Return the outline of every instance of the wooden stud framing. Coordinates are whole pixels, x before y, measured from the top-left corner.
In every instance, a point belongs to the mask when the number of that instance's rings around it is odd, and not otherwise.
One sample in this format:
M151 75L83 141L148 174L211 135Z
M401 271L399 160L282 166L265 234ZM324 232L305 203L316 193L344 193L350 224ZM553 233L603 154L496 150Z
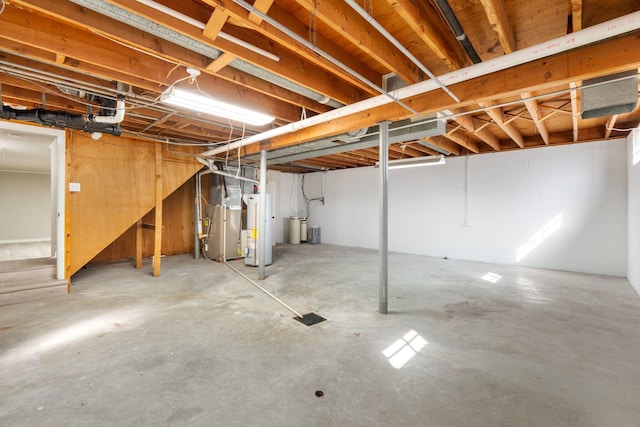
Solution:
M162 241L162 214L163 196L162 151L162 144L156 142L155 147L155 219L154 244L153 269L153 277L159 277L160 275Z

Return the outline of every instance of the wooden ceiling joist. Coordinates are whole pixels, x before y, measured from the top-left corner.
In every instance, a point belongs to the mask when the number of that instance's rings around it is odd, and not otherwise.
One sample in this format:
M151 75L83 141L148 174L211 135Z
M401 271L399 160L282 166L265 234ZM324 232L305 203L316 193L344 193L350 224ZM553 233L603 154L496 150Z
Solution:
M274 42L302 56L307 60L324 69L335 74L344 80L354 85L364 92L374 96L378 93L360 80L309 49L279 29L265 22L257 24L251 20L251 14L241 7L233 3L219 0L203 0L203 2L217 9L223 9L232 19L234 23L243 25L251 29L266 39ZM381 80L381 74L376 73L370 68L365 65L321 35L316 35L314 41L316 46L361 75L373 82ZM268 15L277 22L304 39L308 39L309 27L296 19L274 4L269 8Z
M484 108L486 113L490 116L494 123L498 125L519 147L523 148L524 146L523 138L520 132L512 124L505 121L502 109L499 107L493 107L491 103L481 103L480 105Z
M425 142L431 145L439 148L451 154L456 155L460 155L460 146L449 140L443 137L431 137L427 138L424 138L424 142Z
M539 110L537 100L531 99L534 95L530 92L525 92L522 96L525 105L537 129L545 144L545 145L549 145L549 134L548 130L546 126L541 119L541 115Z
M426 67L438 75L472 65L470 59L433 0L388 0L358 1L372 19L362 16L345 2L332 0L248 0L249 7L232 0L153 0L176 14L140 0L102 0L83 6L74 0L8 0L0 18L0 82L5 102L16 108L40 108L46 93L46 108L80 115L88 110L82 91L100 96L114 96L117 81L126 85L126 115L121 125L123 134L213 146L243 136L242 125L204 114L157 103L161 93L174 83L230 103L269 113L277 119L263 128L248 126L248 136L336 109L337 103L349 105L378 95L385 74L392 72L409 84L426 79L425 73L374 27L374 19ZM491 74L448 86L461 101L456 101L439 89L402 99L406 107L389 101L312 126L292 126L293 131L241 148L242 155L314 141L388 121L395 122L451 110L446 135L391 144L389 159L436 155L440 152L455 156L624 137L629 131L613 130L633 128L640 118L640 108L620 116L580 119L580 81L640 67L639 30L634 26L639 9L635 0L574 0L551 7L542 0L524 2L501 0L448 0L478 55L485 61L561 37L571 43L570 31L589 30L593 26L614 18L607 28L633 27L623 35L503 70L492 69ZM275 167L296 172L370 165L378 161L378 147L354 150L347 144L342 152ZM195 86L184 80L187 66L202 71ZM60 82L70 90L63 94Z
M371 25L344 2L338 2L331 0L296 0L296 2L306 9L311 15L316 17L339 33L354 45L381 64L390 72L395 73L406 82L415 83L422 80L420 72L392 43L371 27Z
M313 64L276 44L267 46L263 37L250 33L236 34L230 27L228 33L279 57L279 61L269 61L269 71L274 74L343 103L348 104L361 99L363 94L346 83L336 79L329 73ZM263 67L265 59L260 53L246 47L231 42L219 37L215 40L211 40L203 36L201 30L185 23L178 19L157 11L134 0L111 0L111 3L162 26L211 46L223 52L232 54L241 59L258 67Z
M571 105L572 116L573 142L577 142L579 134L578 121L579 116L578 103L578 92L576 83L572 82L570 84L571 89L570 93Z
M495 150L500 152L500 144L498 138L489 130L485 128L476 128L473 118L469 115L461 114L464 112L460 109L454 109L456 108L450 110L457 115L454 120L464 127L465 130L474 134L482 141Z
M504 1L505 0L480 0L483 6L492 29L496 32L501 45L505 53L512 53L517 49L516 44L516 34L512 27Z
M433 9L429 10L430 6L428 2L419 2L408 0L386 0L417 35L427 47L445 63L449 69L458 69L470 63L464 50L456 39L446 23L440 19Z
M223 9L219 8L214 10L206 24L206 25L203 31L203 36L207 38L212 40L216 40L224 25L226 23L229 16Z
M636 43L637 34L628 34L546 58L495 72L488 76L481 77L453 85L449 87L464 100L458 104L442 91L436 91L413 97L405 102L421 114L432 113L453 108L473 105L475 99L481 102L518 95L525 91L540 91L573 81L616 72L640 65L640 50L629 48ZM403 107L393 104L386 104L382 106L334 120L329 123L309 127L299 131L294 135L289 134L275 137L261 147L283 147L373 125L383 120L397 121L408 117L409 113ZM248 148L248 152L255 152L255 148ZM523 75L529 76L526 80L522 79ZM478 92L478 87L482 87L482 93Z

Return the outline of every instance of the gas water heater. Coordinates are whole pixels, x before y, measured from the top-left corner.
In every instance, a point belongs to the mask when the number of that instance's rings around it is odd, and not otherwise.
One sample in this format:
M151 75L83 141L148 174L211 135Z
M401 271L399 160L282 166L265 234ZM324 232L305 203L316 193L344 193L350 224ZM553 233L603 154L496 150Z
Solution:
M246 196L247 214L247 246L245 254L245 265L255 266L259 266L258 253L259 249L257 240L258 236L258 229L259 209L260 207L258 194L251 194ZM264 226L265 232L265 265L272 265L272 242L273 238L272 219L271 197L268 193L266 196L266 213L265 217L266 223Z

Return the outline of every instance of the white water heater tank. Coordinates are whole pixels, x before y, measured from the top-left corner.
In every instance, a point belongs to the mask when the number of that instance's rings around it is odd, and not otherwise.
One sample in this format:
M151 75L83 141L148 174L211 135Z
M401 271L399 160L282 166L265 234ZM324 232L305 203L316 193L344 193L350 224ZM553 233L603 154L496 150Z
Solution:
M245 265L255 266L259 265L258 229L259 209L260 207L258 194L251 194L246 196L247 212L247 246L245 260ZM271 197L268 193L266 196L266 224L264 225L265 233L265 265L272 265L272 243L273 238L272 219Z

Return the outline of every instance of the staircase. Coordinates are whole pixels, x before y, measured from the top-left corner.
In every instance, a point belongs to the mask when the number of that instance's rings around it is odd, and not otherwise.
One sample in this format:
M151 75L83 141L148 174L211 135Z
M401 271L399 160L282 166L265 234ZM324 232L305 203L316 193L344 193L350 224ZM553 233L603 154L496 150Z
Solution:
M35 259L17 260L0 262L0 306L15 304L25 302L45 299L67 294L67 281L56 279L56 260L53 258L37 258Z

